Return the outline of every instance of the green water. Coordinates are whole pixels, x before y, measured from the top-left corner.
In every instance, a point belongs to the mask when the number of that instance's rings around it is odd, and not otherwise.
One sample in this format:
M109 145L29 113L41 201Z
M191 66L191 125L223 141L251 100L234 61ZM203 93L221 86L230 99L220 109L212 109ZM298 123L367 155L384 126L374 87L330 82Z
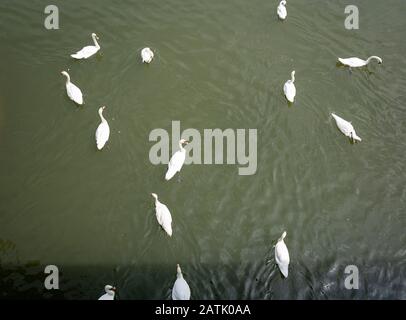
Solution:
M60 10L60 30L44 29L46 1L0 0L0 297L94 299L102 295L105 283L117 285L120 299L169 299L176 274L176 263L180 263L195 299L371 299L406 298L406 243L405 226L406 86L405 1L353 0L360 12L360 30L346 30L344 9L349 1L289 0L287 21L279 22L276 16L277 1L251 0L52 1ZM162 128L171 133L172 120L180 121L182 129L258 129L258 158L256 175L238 176L238 165L185 165L179 177L165 182L166 165L151 165L148 154L154 142L148 140L151 130ZM275 264L273 246L284 230L291 260L288 279L283 279ZM173 218L173 238L167 237L156 222L152 191L170 208ZM336 64L337 57L366 56L381 56L384 64L351 71ZM94 134L99 122L97 111L102 104L111 130L110 139L102 153L96 150ZM354 145L338 131L330 115L332 111L352 122L363 141ZM85 106L79 108L67 98L61 70L68 70L74 83L84 91ZM86 61L75 61L68 56L90 43L92 31L100 37L101 52ZM45 265L58 265L60 273L60 291L46 291L43 286ZM296 70L296 101L292 106L287 104L281 88L292 70ZM360 275L359 290L347 290L344 286L346 265L357 265ZM155 51L155 59L149 66L141 63L139 53L147 45Z

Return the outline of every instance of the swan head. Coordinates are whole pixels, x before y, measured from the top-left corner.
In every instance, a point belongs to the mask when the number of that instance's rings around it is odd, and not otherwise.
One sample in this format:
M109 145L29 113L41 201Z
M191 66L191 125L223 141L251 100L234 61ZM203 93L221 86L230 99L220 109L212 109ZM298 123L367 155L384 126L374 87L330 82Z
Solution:
M106 285L105 288L105 292L110 295L114 295L116 290L116 288L110 285Z
M285 230L282 234L282 235L279 239L278 241L283 241L287 234Z
M361 142L363 140L354 132L356 131L352 131L350 134L351 138L353 142L357 141Z
M158 198L157 194L153 193L151 193L151 197L152 195L157 201L158 199Z
M99 40L99 37L95 34L97 33L93 33L91 34L92 38L96 38L94 39Z
M286 6L287 2L284 0L282 0L280 3L280 5Z
M99 113L103 112L106 107L107 106L103 106L99 108Z
M188 144L190 142L184 139L181 139L179 142L179 144L182 144L180 145L184 144Z
M61 74L68 78L69 76L69 75L66 71L62 71Z

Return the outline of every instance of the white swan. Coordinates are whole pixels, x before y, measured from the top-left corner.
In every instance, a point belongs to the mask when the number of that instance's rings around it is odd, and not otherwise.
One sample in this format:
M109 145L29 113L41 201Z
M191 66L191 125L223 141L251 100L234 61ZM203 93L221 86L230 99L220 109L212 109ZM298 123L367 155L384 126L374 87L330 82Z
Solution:
M98 111L101 121L96 131L95 137L98 150L101 150L109 139L110 129L108 123L104 117L103 116L103 111L106 107L105 106L101 107L100 107Z
M63 71L60 73L66 77L66 89L68 97L73 101L79 105L82 105L83 103L83 95L81 91L77 86L72 83L71 83L69 74L65 71Z
M142 49L141 54L143 64L144 62L149 64L152 60L154 58L154 54L152 50L148 47Z
M187 140L183 139L182 138L179 142L179 148L181 149L174 153L170 160L168 164L168 169L166 173L165 178L166 180L170 180L176 173L176 172L180 172L181 169L185 161L186 155L186 151L183 147L184 142L186 145L188 142Z
M285 0L281 0L277 8L277 12L278 16L281 20L285 20L287 16L286 2Z
M288 277L288 268L290 261L289 253L286 244L284 243L284 239L286 236L286 231L284 231L282 235L279 239L275 247L275 259L278 265L280 270L284 277Z
M294 84L295 78L295 71L292 71L291 76L291 80L286 81L286 82L283 89L286 97L289 102L293 103L295 98L296 93L296 89Z
M175 300L190 300L191 292L188 284L184 278L180 267L178 263L177 265L177 278L174 284L172 291L172 299Z
M169 236L172 236L172 219L171 214L167 206L159 201L158 198L157 194L153 193L150 194L155 198L155 205L156 217L158 222Z
M353 142L358 141L362 141L362 139L358 136L357 135L354 128L351 123L332 113L331 115L332 115L335 120L337 126L342 133L346 136L350 138Z
M86 46L79 51L74 54L71 54L71 57L77 59L86 59L90 57L96 53L100 50L100 46L97 41L99 39L97 35L94 33L91 34L94 44L93 46Z
M372 56L367 59L368 60L363 60L359 58L355 57L343 59L342 58L338 58L339 62L346 66L353 67L353 68L357 67L361 67L365 66L369 64L371 60L377 60L379 64L383 64L381 63L383 62L381 58L377 56Z
M110 285L106 285L105 288L105 292L107 292L98 299L99 300L114 300L115 294L115 292L116 288Z

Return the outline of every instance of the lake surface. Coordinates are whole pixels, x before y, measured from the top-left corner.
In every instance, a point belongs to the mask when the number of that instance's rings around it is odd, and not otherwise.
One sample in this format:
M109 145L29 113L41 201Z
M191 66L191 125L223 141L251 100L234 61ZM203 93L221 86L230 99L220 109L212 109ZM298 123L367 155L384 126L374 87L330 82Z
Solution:
M346 30L344 26L346 1L288 0L288 19L284 22L278 21L276 14L277 1L250 0L53 1L60 13L60 30L47 30L44 25L46 1L1 0L0 9L0 298L41 298L96 299L101 295L105 284L117 285L119 299L170 299L172 286L176 278L176 264L180 263L195 299L406 299L406 125L406 87L405 0L353 0L360 13L360 30ZM174 120L180 121L181 129L258 129L257 170L254 175L240 176L237 165L185 165L179 177L165 182L166 165L152 165L148 153L155 143L148 138L153 129L162 128L170 132ZM285 229L290 256L289 277L284 280L275 263L273 246ZM157 224L151 192L155 192L171 211L173 219L173 235L170 239ZM110 139L103 151L97 151L94 136L99 120L97 109L103 105L111 131ZM357 56L364 59L376 54L384 60L382 66L373 61L369 67L351 71L337 64L337 57ZM77 107L66 95L62 70L67 70L84 93L85 106ZM363 142L353 144L339 132L331 116L332 112L352 122ZM100 37L101 52L86 61L76 61L68 56L90 43L92 31ZM52 292L44 289L45 265L59 266L60 289ZM296 102L290 106L283 95L282 87L292 70L296 71ZM359 290L345 290L345 269L350 264L359 268ZM140 50L147 45L155 51L155 58L149 66L141 63Z

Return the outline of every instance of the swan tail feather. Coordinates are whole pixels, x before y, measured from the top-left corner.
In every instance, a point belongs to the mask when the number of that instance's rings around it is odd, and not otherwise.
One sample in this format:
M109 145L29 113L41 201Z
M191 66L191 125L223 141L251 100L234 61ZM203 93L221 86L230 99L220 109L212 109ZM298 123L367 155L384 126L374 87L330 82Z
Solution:
M165 178L167 181L171 179L176 173L177 171L172 169L168 169L168 171L166 173Z

